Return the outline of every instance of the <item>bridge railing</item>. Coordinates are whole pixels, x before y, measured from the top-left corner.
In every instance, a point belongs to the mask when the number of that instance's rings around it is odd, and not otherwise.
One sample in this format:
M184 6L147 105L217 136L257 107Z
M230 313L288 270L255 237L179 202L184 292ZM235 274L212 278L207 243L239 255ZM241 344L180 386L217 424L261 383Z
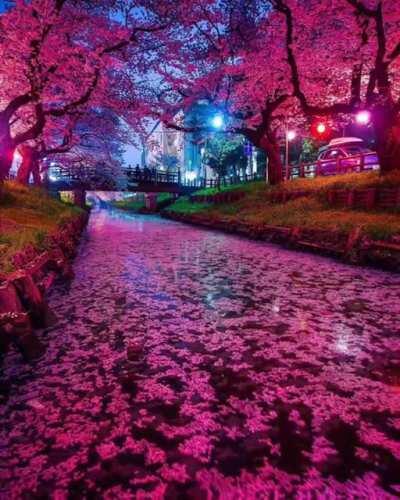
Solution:
M125 171L129 182L137 183L141 182L148 183L158 183L177 184L184 187L193 188L211 188L221 186L226 186L240 183L249 182L262 179L263 177L257 174L246 174L225 176L212 179L202 178L198 178L191 180L186 179L182 176L180 171L175 171L169 172L157 170L145 169L127 169Z
M180 170L170 171L151 169L137 169L127 168L122 171L122 175L116 179L109 173L109 180L113 180L115 186L121 186L127 184L128 188L133 188L135 184L160 184L191 189L214 188L253 181L263 179L263 176L256 173L225 176L210 179L208 178L196 178L192 180L187 179L181 174ZM81 167L73 169L65 168L61 166L51 168L46 177L44 182L50 189L52 184L61 184L66 188L73 188L77 185L87 189L91 188L95 190L105 186L106 177L102 178L102 173L97 169L89 167Z
M145 168L143 169L132 169L128 168L123 171L129 182L139 182L160 183L177 184L181 184L181 176L180 171L168 171L152 169Z
M338 157L334 159L318 160L311 163L302 163L295 165L291 165L287 168L284 169L284 177L287 179L293 179L301 177L311 177L336 175L348 173L360 172L379 169L379 161L376 153L372 152L369 152L347 157Z
M221 177L212 179L200 179L194 182L196 187L203 188L217 188L223 186L228 186L232 185L260 180L264 179L264 176L256 173L248 174L225 176Z

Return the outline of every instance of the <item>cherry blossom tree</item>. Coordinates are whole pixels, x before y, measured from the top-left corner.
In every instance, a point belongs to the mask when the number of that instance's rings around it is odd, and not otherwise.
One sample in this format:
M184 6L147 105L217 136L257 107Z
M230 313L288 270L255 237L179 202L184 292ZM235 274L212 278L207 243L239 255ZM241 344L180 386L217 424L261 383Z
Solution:
M35 0L27 2L22 1L15 2L15 7L0 17L0 55L4 63L0 72L1 83L0 90L0 139L2 147L0 158L0 182L6 177L10 169L16 148L23 143L38 139L43 132L49 119L61 119L95 106L107 106L127 116L138 107L133 100L124 102L128 92L130 98L134 93L134 79L127 85L127 78L118 78L122 73L137 72L146 64L146 55L151 51L157 37L162 35L173 20L173 4L167 1L120 2L110 0L79 2L64 0ZM120 82L118 99L115 84L116 80Z
M96 108L87 111L81 115L75 115L66 119L48 120L42 134L34 141L25 142L18 147L18 152L22 159L17 175L17 181L27 185L32 176L34 185L41 185L49 166L55 162L72 173L78 168L83 171L83 167L87 172L101 164L112 170L118 176L122 167L124 148L127 144L132 143L132 135L127 127L116 114L109 110Z
M399 168L400 142L400 87L399 83L400 43L399 37L400 3L387 0L272 0L268 2L237 0L228 2L193 3L185 28L185 43L181 44L161 74L164 85L158 95L166 104L165 120L173 127L179 126L174 118L178 108L189 109L197 99L206 99L211 103L219 105L228 117L226 130L242 133L268 154L270 182L275 183L283 179L280 146L285 123L305 127L318 117L333 120L348 120L360 110L368 109L371 113L382 174Z
M157 102L164 104L158 115L171 127L191 131L176 120L180 109L188 110L200 99L209 101L211 109L217 107L225 116L226 133L241 133L257 146L265 151L268 159L268 180L273 184L282 181L283 167L280 152L285 119L289 112L297 111L297 116L302 115L292 96L291 84L287 77L288 69L285 57L285 48L281 34L285 27L284 21L272 11L270 6L256 0L236 0L227 2L193 3L191 13L188 17L185 35L179 34L186 42L178 46L177 51L172 47L167 65L161 75L163 84L157 96ZM210 125L205 123L203 127L205 132L211 131Z
M400 61L400 3L387 0L330 0L305 2L301 0L273 0L272 5L285 22L284 39L288 72L294 95L297 99L303 112L309 116L337 116L341 114L353 114L360 110L366 109L370 111L376 138L376 145L382 172L384 174L400 168L400 81L399 77Z
M58 147L49 148L46 155L46 160L41 167L42 174L51 165L55 163L61 166L63 170L80 176L84 180L88 180L91 175L101 176L101 170L103 170L103 177L113 178L113 186L121 176L125 147L131 140L130 132L121 122L118 116L109 110L92 109L90 113L86 113L80 120L75 123L70 138L64 136L63 143Z

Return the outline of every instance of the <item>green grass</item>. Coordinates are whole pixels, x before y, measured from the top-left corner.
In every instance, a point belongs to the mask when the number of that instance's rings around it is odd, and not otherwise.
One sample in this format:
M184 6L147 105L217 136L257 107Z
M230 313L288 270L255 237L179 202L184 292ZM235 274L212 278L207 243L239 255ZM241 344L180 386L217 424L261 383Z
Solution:
M112 202L112 205L117 208L123 210L133 211L136 212L145 207L145 203L141 200L136 200L138 199L131 197L133 198L125 198L127 199Z
M272 186L268 185L263 181L257 181L244 184L236 184L228 186L221 186L220 191L216 188L208 188L197 191L195 194L204 195L211 195L220 192L232 191L237 190L246 192L249 196L257 196L263 193L278 190L286 190L291 191L295 190L314 191L322 191L330 189L343 189L348 188L359 189L371 187L387 187L400 186L400 171L385 176L381 176L375 171L361 173L353 173L341 175L312 178L301 178L287 182L284 182L277 186Z
M400 186L400 171L384 176L380 176L378 171L370 171L372 172L346 174L342 175L311 178L306 178L298 179L283 183L281 188L274 187L273 189L301 190L310 191L325 191L329 189L360 189L374 187L391 187Z
M235 184L227 186L220 185L220 189L216 188L206 188L196 191L195 195L212 195L218 193L238 190L242 191L249 192L260 190L264 190L266 185L264 181L254 181L254 182Z
M47 235L53 231L61 224L75 215L81 213L81 209L71 205L67 205L51 197L43 190L36 188L28 188L8 181L4 186L0 198L0 272L8 272L13 270L12 259L13 255L28 245L32 245L40 249L44 248L44 243Z
M400 171L385 177L380 177L375 171L361 174L351 174L313 179L299 179L284 183L279 186L270 187L263 182L256 182L243 185L230 186L230 188L245 190L246 194L244 198L236 202L217 205L201 203L191 203L188 197L182 197L168 209L174 212L182 214L200 214L211 219L223 219L228 223L243 222L255 225L273 225L278 226L336 230L349 232L356 227L361 227L363 232L375 239L387 239L395 235L400 235L400 214L395 212L370 212L329 207L324 199L323 192L329 189L350 188L354 189L380 186L391 187L400 186ZM267 194L273 190L302 190L312 192L311 196L301 198L282 204L273 204L267 201ZM216 190L204 190L195 194L213 194Z
M122 200L112 202L113 206L119 209L124 210L136 212L145 207L145 203L144 200L139 200L134 196L128 197ZM161 203L172 198L171 194L167 193L160 193L157 197L157 203Z

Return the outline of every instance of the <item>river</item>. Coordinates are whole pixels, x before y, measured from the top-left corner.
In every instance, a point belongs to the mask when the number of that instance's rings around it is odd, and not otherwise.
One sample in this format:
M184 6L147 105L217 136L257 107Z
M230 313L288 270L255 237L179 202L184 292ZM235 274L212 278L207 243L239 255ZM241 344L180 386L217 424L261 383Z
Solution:
M394 498L400 491L400 276L365 268L352 267L332 260L152 217L103 210L93 212L74 266L76 278L68 285L60 285L51 292L50 303L59 320L56 326L39 333L48 350L42 359L30 366L23 363L18 353L9 354L3 364L2 382L10 392L0 409L0 498L209 498L242 499L296 496L303 498L325 497Z

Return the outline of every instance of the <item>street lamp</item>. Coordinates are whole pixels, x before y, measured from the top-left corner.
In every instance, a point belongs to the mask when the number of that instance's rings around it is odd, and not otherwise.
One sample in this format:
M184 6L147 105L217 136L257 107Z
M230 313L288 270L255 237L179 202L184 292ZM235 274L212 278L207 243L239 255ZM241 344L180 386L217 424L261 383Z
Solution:
M222 115L219 114L214 116L211 123L212 123L213 128L217 129L221 129L223 127L224 123L224 119Z
M320 122L319 124L318 122L316 129L318 133L319 134L321 135L325 133L326 131L326 125L324 123Z
M295 139L297 134L294 130L290 130L286 129L285 140L286 138L285 149L285 164L286 176L286 180L289 180L290 176L289 169L289 143Z
M371 117L371 113L367 110L362 110L357 113L355 118L357 123L360 125L367 125L370 123Z

